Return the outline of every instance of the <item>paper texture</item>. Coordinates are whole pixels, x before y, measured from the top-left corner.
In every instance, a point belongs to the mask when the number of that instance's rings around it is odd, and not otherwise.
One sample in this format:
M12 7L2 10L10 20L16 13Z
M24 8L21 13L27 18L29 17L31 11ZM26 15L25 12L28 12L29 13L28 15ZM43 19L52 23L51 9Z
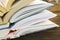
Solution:
M20 0L22 1L17 2L11 9L5 16L3 20L4 20L4 23L8 23L13 14L20 9L25 6L28 5L33 1L35 0L28 0L30 1L24 0ZM7 16L8 16L8 17L7 18Z
M58 25L49 20L50 19L57 16L57 15L47 10L49 8L53 6L54 5L40 0L29 0L27 1L27 0L17 0L17 2L15 1L16 3L13 4L13 5L9 11L4 17L2 17L3 19L0 18L0 24L2 23L3 25L0 25L0 39L6 39L6 38L11 38L12 39L12 38L16 38L27 34L29 34L34 32L43 31L43 30L47 30L47 29L54 28L54 27L57 27ZM2 6L3 4L1 4L2 1L4 0L0 0L0 3ZM9 1L9 5L12 0ZM8 3L4 4L4 6L6 6L6 4L8 4ZM8 5L9 7L8 8L11 6ZM4 1L5 1L5 0ZM6 0L7 1L7 0ZM5 3L5 2L4 2ZM0 7L1 7L1 6ZM1 13L1 12L0 12ZM3 23L4 23L4 24Z
M28 27L24 26L25 28L20 29L16 32L11 34L12 35L9 35L10 38L14 38L18 37L31 33L44 30L56 27L57 26L59 26L54 23L48 20L45 21L40 22L42 23L38 22L40 23L33 25L28 25L26 26Z
M12 28L12 29L15 29L15 28L17 29L22 27L24 23L29 22L30 21L32 23L36 21L33 21L33 20L38 20L39 19L39 21L43 21L47 19L49 19L55 17L57 15L52 13L52 12L46 10L40 13L33 16L30 16L30 17L26 18L16 23ZM26 25L29 25L30 23L27 23ZM32 22L31 21L32 21ZM24 25L25 26L25 25ZM19 27L20 26L20 27ZM17 28L16 27L17 27Z
M53 5L45 4L41 4L39 5L38 3L37 5L29 6L24 8L20 10L15 14L13 15L10 21L11 23L12 21L12 23L17 21L21 19L22 18L26 17L30 15L34 15L39 13L38 12L40 13L42 11L46 9L47 9ZM37 7L36 8L36 6L37 6Z
M4 7L6 7L9 0L0 0L0 5Z

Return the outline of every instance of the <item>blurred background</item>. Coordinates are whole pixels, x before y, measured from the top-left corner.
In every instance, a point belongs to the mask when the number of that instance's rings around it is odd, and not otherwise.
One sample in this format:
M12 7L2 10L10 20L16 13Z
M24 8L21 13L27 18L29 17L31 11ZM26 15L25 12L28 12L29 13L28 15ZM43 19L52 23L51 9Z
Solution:
M11 39L12 40L60 40L60 28L51 28L53 29L45 30L43 31L30 34L20 37L21 38ZM60 25L60 0L42 0L56 5L54 5L54 6L48 9L49 10L58 15L57 16L57 17L50 19L51 20L57 24Z

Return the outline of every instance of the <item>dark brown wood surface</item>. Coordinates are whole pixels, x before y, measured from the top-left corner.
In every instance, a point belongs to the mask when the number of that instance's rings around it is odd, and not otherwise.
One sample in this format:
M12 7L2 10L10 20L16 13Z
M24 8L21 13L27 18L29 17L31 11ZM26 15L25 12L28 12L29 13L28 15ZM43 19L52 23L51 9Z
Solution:
M60 40L60 28L53 28L48 30L47 30L34 33L23 36L12 40ZM52 19L49 20L51 20L55 23L59 25L60 25L60 4L56 4L55 6L49 9L51 11L58 15L58 16Z

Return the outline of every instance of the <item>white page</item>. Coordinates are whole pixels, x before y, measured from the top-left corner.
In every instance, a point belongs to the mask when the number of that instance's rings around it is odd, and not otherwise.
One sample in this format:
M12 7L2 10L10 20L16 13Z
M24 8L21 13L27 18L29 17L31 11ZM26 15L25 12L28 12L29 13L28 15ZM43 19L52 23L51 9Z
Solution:
M28 15L28 14L32 14L36 12L32 12L36 10L35 8L39 8L39 10L38 11L41 11L45 9L48 9L49 7L53 6L53 4L50 4L46 2L43 2L43 1L39 1L39 3L37 3L38 1L35 0L32 4L33 4L21 9L21 10L18 11L18 12L16 12L16 14L13 15L11 19L10 22L14 22L17 21L22 18L20 16L23 15L22 17L24 17L24 15L23 14L27 14ZM17 17L20 17L20 18L17 18ZM30 13L28 13L29 11ZM34 4L33 3L34 3ZM35 9L35 10L34 9ZM36 11L37 12L37 11Z
M44 30L52 28L59 26L54 23L48 20L45 21L44 21L40 23L33 25L27 25L27 28L25 25L25 28L21 29L20 29L16 32L8 37L12 38L16 38L21 36L24 35L35 32Z
M0 25L0 31L2 28L6 28L10 26L8 25L11 23L6 23L8 24Z
M56 14L54 14L51 12L47 10L44 10L44 11L36 15L29 17L18 22L10 29L15 29L16 27L16 29L20 28L24 28L21 26L30 25L31 22L33 24L34 22L35 24L36 19L40 20L40 22L45 20L48 19L52 18L56 16ZM34 20L35 20L35 21L31 21ZM39 22L38 20L37 22ZM29 23L29 21L30 21L30 22ZM27 24L27 22L28 22L28 23ZM26 25L23 25L24 24ZM19 26L20 26L20 27L19 28Z
M20 12L16 13L19 15L15 15L10 21L11 23L12 21L12 23L20 20L31 15L34 15L39 13L40 12L41 12L46 9L50 7L47 5L45 6L47 7L38 8L34 10L35 9L27 11L22 13ZM20 15L20 13L21 13L21 14ZM22 15L23 14L25 15Z
M38 12L35 10L42 11L44 7L44 9L46 9L52 5L43 4L39 4L37 5L28 6L20 10L15 14L13 15L10 21L10 22L14 21L15 23L15 20L19 17L25 15L23 14L28 14L26 15L30 14L30 15L34 13L35 13L34 11ZM20 17L18 20L21 19ZM33 13L32 13L32 12L33 12Z
M41 23L36 25L30 26L30 27L25 29L25 32L22 33L22 35L28 34L34 32L40 31L52 28L59 26L57 25L56 24L52 22L47 20L46 22L41 24ZM45 23L46 23L46 24L45 25ZM23 28L23 30L24 30L24 29Z
M9 32L9 29L4 29L6 30L0 30L0 40L2 39L6 39Z
M9 0L0 0L0 4L2 7L6 7L7 4Z

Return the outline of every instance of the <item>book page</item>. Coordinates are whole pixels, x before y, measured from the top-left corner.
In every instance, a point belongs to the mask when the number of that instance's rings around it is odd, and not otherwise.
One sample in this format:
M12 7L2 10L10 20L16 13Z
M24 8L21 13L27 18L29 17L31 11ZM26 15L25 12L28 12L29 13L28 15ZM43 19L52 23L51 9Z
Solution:
M28 0L30 1L25 0L21 0L15 4L9 12L5 15L3 21L4 19L4 23L7 23L10 19L14 13L23 7L28 5L34 0ZM8 16L8 17L7 18L7 16Z
M45 20L48 19L52 18L56 16L56 14L54 14L47 10L44 11L36 15L32 16L31 16L20 21L15 24L11 29L15 29L17 27L18 28L23 28L23 26L31 25L32 24L40 21L40 22ZM38 17L37 18L37 16L38 16ZM17 25L18 26L16 26L16 25ZM19 26L20 26L21 27L19 27Z
M2 7L6 7L9 0L0 0L0 4Z
M14 34L17 36L19 36L29 34L35 32L44 30L56 27L57 25L49 20L48 20L44 21L44 22L33 25L28 26L30 25L26 26L28 27L24 26L26 27L22 29L20 29Z

